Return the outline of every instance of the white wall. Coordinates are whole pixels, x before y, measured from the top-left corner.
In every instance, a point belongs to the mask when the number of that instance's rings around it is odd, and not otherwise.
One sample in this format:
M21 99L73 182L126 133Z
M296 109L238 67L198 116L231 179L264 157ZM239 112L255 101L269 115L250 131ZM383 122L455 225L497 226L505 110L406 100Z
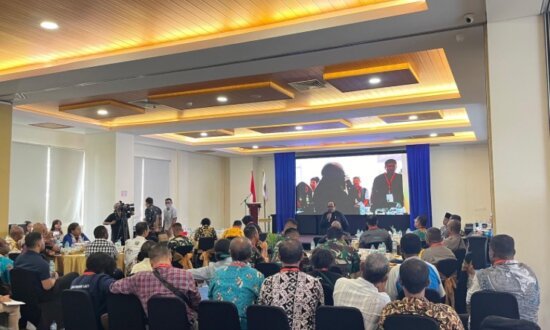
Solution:
M550 268L547 263L550 258L550 242L548 238L550 231L550 145L547 84L543 22L541 15L513 20L487 23L488 48L490 106L490 122L496 229L498 234L507 233L514 237L516 244L517 258L533 268L541 285L541 305L539 311L539 323L542 329L550 329Z
M479 220L488 220L491 214L491 203L489 153L487 144L468 144L464 145L443 145L430 147L431 169L431 185L432 205L433 225L438 227L442 225L443 215L447 212L461 215L464 223L470 223Z

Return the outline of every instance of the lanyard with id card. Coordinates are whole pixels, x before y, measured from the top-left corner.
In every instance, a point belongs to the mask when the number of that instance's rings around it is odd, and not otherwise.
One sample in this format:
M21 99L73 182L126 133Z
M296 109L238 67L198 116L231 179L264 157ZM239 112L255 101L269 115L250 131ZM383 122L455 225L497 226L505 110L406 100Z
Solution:
M386 173L384 174L388 188L388 192L386 195L386 202L391 203L395 202L394 201L394 197L392 191L392 184L396 176L395 172L389 180Z

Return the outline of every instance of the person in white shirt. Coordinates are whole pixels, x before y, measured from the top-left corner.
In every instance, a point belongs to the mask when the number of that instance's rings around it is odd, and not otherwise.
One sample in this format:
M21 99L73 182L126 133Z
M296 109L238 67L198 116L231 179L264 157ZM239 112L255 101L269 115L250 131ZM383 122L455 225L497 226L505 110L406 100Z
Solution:
M221 239L216 242L214 247L215 253L215 262L210 262L207 266L188 270L193 276L196 281L200 280L209 282L214 276L215 272L218 268L228 266L232 263L232 259L230 255L229 248L231 240L225 239Z
M150 262L149 256L149 252L154 245L158 244L152 241L145 241L147 242L143 243L140 251L137 257L136 262L133 266L131 270L131 274L134 274L139 272L148 271L153 271L153 269Z
M377 328L377 324L382 310L391 300L387 293L384 292L388 277L389 265L387 258L382 254L370 254L367 258L362 268L362 277L355 279L341 278L336 281L333 295L334 301L334 306L354 307L360 310L363 316L364 326L365 330L372 330Z
M172 225L177 222L177 211L173 206L173 202L171 198L166 198L165 200L165 204L166 208L163 212L163 231L167 233L168 233L169 237L173 236L172 235L171 230Z
M133 239L127 240L124 249L124 253L125 269L129 272L131 271L134 264L136 263L138 254L141 250L142 245L148 240L146 238L149 234L149 228L147 222L138 222L135 227L136 233L136 237Z

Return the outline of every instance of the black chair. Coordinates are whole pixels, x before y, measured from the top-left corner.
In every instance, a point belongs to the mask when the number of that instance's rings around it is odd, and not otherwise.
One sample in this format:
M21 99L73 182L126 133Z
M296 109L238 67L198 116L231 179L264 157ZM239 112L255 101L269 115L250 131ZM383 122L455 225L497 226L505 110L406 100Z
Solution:
M440 274L447 278L451 277L452 275L456 273L458 268L457 264L457 260L453 259L444 259L436 263L436 267Z
M159 295L151 297L147 303L149 326L149 330L163 330L167 329L176 330L187 330L191 329L187 315L186 303L177 297L172 297L158 296Z
M398 315L391 315L386 318L383 325L384 330L401 330L405 329L424 330L439 330L440 326L438 322L434 319L427 317L415 315L400 314Z
M91 298L88 292L83 290L66 290L62 292L61 298L63 313L64 326L66 330L97 330L102 328L99 320L96 316Z
M302 247L304 251L310 251L311 249L311 243L309 242L302 242Z
M198 246L198 250L205 251L209 250L213 248L216 240L212 237L203 237L199 239Z
M433 303L440 303L444 302L444 297L441 297L438 291L434 290L435 289L426 288L425 291L425 298L429 301ZM405 292L401 291L398 294L398 299L400 300L404 298L404 293Z
M357 308L349 307L321 306L317 308L316 315L316 330L364 330L364 323L362 314Z
M541 328L535 323L525 320L518 320L497 316L487 316L482 322L480 328L482 330L540 330Z
M186 245L184 246L179 246L175 248L175 252L176 252L182 256L184 256L192 252L193 250L193 246L191 245Z
M146 316L140 301L135 295L111 294L107 298L107 309L109 316L108 323L109 321L109 329L126 330L146 330Z
M198 315L199 319L199 330L216 330L220 329L220 320L223 320L223 330L240 330L240 320L236 306L232 302L214 301L202 301L199 306L199 311Z
M460 272L462 268L462 266L466 253L466 249L459 249L453 252L456 258L457 262L457 272Z
M517 300L514 295L506 292L500 292L488 290L483 290L474 293L471 298L471 311L470 330L476 330L480 329L481 322L488 316L499 316L514 319L519 319L519 312Z
M488 255L488 238L483 236L472 236L468 238L468 250L472 255L472 263L475 270L487 268L490 265Z
M313 241L316 247L317 246L318 246L321 240L321 239L325 238L322 236L315 236L317 237L313 237Z
M468 276L467 272L463 271L459 271L457 275L457 286L455 292L455 310L460 314L468 313L467 308L466 300L467 292L467 288Z
M274 263L260 263L256 265L256 269L263 274L265 278L278 273L279 272L281 268L278 264Z
M265 242L267 238L268 234L269 233L260 233L259 236L260 241Z
M9 253L8 256L8 258L15 262L17 258L20 254L21 253Z
M48 329L52 322L52 320L46 319L47 312L42 310L47 306L55 303L41 303L39 298L43 291L39 277L39 274L34 272L25 270L19 268L15 268L10 271L12 298L19 301L25 302L25 305L22 305L20 309L21 316L20 325L25 328L27 321L32 323L36 327L40 329Z
M281 307L271 306L252 305L247 308L246 312L247 318L248 330L290 330L288 318L286 313Z

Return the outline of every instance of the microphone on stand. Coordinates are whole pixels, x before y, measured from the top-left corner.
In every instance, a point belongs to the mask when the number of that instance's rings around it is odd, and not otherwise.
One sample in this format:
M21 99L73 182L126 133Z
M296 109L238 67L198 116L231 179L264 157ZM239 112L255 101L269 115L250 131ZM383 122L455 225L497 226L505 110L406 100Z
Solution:
M249 193L241 203L240 205L244 205L242 204L246 203L250 196L252 196L252 193L250 193L250 195Z

